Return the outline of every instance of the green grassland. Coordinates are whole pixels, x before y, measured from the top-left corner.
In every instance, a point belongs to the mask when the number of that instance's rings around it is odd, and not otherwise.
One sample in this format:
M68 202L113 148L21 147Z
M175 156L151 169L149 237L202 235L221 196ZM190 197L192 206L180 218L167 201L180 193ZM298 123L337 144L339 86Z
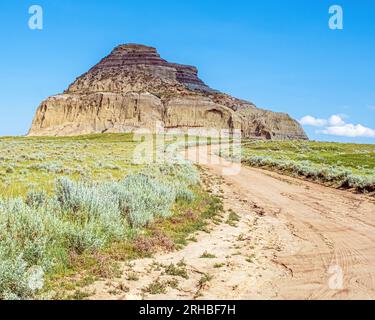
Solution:
M132 135L126 134L122 135L99 135L63 138L0 138L0 196L9 197L24 196L31 188L41 188L49 192L53 190L56 177L63 176L68 176L76 179L83 178L95 180L103 180L118 179L138 168L132 161L132 155L137 142L133 141Z
M67 298L69 292L78 285L85 285L99 278L114 277L118 272L116 262L151 255L158 250L172 250L186 244L190 233L204 229L208 219L221 212L221 201L204 191L200 184L199 170L187 162L156 162L149 164L139 164L133 160L135 150L143 140L136 142L132 134L106 134L89 136L58 138L0 138L0 299ZM156 143L145 150L152 155L152 160L158 160L160 148ZM185 139L169 138L165 141L165 146L181 143ZM161 138L152 136L152 142Z
M18 137L0 138L0 299L69 298L84 298L78 293L74 294L77 287L86 285L98 279L115 277L120 274L116 263L142 257L149 257L159 250L173 250L186 245L194 232L205 229L208 221L222 211L221 201L202 189L199 170L188 162L159 161L162 154L172 145L181 147L196 143L196 139L153 136L148 138L153 144L146 145L145 152L151 155L152 163L138 163L134 155L143 139L137 139L131 134L105 134L75 137L53 138L34 138ZM375 191L375 145L366 145L308 142L285 142L243 141L241 155L236 154L244 164L280 171L337 186L356 189L363 192ZM207 143L216 143L210 139Z
M337 143L319 142L297 141L274 142L272 141L244 141L242 145L241 156L241 161L248 165L265 168L299 176L325 183L334 186L346 188L354 188L360 191L367 191L371 192L375 190L375 145L369 145Z

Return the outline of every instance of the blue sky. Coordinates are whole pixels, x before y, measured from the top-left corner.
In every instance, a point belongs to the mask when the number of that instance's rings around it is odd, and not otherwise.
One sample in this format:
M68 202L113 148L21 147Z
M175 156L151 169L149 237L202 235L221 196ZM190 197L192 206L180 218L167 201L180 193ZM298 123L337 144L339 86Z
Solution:
M35 111L41 101L51 95L60 93L77 77L86 71L120 43L141 43L157 47L162 57L170 61L194 65L199 68L201 78L212 87L242 98L252 101L260 107L287 112L297 119L310 115L305 128L311 139L334 141L375 142L375 103L375 0L263 0L245 1L191 0L187 1L157 0L132 1L124 0L32 0L2 0L0 6L0 35L2 42L0 53L0 86L1 90L0 115L0 135L22 135L28 131ZM35 4L41 5L44 11L44 27L41 31L28 29L28 8ZM344 11L344 30L331 30L328 26L329 15L328 10L332 4L341 5ZM340 122L328 120L333 115L340 115ZM352 133L360 137L346 137Z

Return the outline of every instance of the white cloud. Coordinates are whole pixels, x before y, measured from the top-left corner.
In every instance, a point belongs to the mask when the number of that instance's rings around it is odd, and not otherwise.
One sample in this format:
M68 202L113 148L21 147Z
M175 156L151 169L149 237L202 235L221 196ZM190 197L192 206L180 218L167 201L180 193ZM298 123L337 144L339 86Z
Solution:
M318 119L312 116L308 115L304 117L299 121L301 125L311 126L320 127L324 126L327 124L327 120L323 119Z
M375 105L370 105L367 107L371 110L375 110Z
M307 126L324 127L322 130L317 130L316 133L321 134L355 138L360 137L375 138L375 130L367 127L360 124L355 124L347 123L343 120L348 116L342 115L333 115L327 119L320 119L309 115L302 118L299 122L303 125Z
M345 125L337 126L331 126L326 128L326 129L318 131L318 133L346 137L360 137L375 138L375 130L370 128L368 128L360 124L356 125L352 124L343 124Z
M341 126L345 125L345 121L343 120L343 116L341 115L332 115L329 119L328 121L330 126Z

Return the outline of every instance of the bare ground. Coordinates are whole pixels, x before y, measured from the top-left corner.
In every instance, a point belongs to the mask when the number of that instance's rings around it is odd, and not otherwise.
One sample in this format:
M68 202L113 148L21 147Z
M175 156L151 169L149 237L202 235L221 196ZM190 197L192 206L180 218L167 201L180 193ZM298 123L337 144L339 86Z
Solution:
M230 167L231 163L215 156L210 156L211 161L203 166L204 179L209 182L213 193L222 195L225 211L221 221L210 224L210 233L200 232L195 235L196 240L177 252L156 255L153 259L141 259L123 266L124 272L122 278L98 282L86 289L94 293L90 299L296 299L375 299L375 199L367 196L334 189L259 169L243 167L238 175L223 176L223 169ZM171 264L186 271L187 274L167 275L166 271ZM206 158L205 148L199 148L198 153L202 158ZM228 217L237 216L239 221L228 221Z

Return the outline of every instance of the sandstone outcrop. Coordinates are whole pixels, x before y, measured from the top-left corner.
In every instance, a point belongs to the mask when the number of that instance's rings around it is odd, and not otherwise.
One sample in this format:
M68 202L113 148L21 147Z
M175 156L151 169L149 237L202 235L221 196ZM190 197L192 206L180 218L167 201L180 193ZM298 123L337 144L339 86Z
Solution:
M306 135L298 123L287 115L259 109L250 102L238 99L212 89L199 78L197 68L168 62L160 57L155 48L139 45L130 44L118 46L105 58L86 73L75 80L63 94L53 96L42 102L37 111L29 132L29 136L60 136L110 132L117 133L133 132L138 129L148 129L154 132L159 130L170 131L194 129L198 130L223 129L229 132L240 129L244 137L249 138L282 140L289 139L307 139Z

